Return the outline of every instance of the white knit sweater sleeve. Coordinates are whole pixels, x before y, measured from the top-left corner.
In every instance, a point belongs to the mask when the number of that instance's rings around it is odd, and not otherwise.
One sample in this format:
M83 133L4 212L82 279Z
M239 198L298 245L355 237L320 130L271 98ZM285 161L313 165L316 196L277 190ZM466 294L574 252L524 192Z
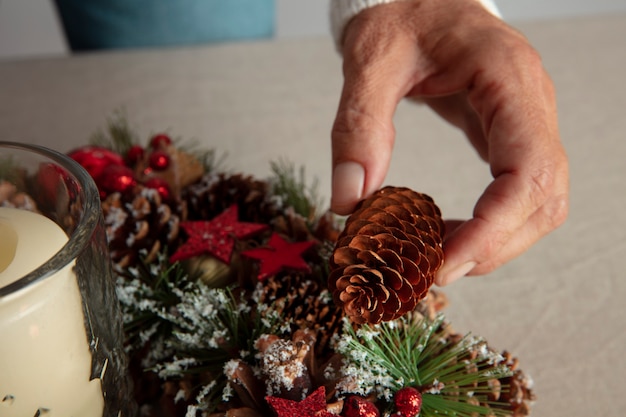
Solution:
M399 0L330 0L330 22L331 32L336 45L339 47L343 33L343 29L349 20L361 11L365 9L376 5L394 2ZM499 12L493 0L477 0L489 11L496 16L501 17Z

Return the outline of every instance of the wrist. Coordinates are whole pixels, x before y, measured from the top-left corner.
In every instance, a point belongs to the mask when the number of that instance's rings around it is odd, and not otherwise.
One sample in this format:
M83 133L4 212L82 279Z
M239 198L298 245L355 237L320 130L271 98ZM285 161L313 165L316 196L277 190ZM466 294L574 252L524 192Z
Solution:
M334 40L337 49L341 50L344 28L351 19L363 10L374 6L404 0L331 0L330 5L330 24L331 34ZM500 17L501 16L493 0L473 0L482 4L484 8L494 15Z

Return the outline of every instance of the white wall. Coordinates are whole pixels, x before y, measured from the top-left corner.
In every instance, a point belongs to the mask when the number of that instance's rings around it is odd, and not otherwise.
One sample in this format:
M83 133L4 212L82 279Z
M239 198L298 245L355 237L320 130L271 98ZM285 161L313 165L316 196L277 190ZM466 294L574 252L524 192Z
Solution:
M67 54L67 47L51 0L0 0L0 59L10 59L44 55ZM505 19L512 22L530 19L543 19L605 13L626 12L626 0L495 0ZM324 35L328 33L328 0L277 0L277 37Z

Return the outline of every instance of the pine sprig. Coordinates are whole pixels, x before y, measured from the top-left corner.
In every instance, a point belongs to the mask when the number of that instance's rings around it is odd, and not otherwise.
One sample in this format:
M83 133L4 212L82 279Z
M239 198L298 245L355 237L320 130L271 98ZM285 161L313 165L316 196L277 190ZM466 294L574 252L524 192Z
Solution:
M113 116L107 120L106 130L99 129L95 132L90 139L90 143L95 146L100 146L111 150L121 155L126 155L131 146L135 145L140 143L138 134L130 127L128 120L124 112L120 110L115 112Z
M283 198L287 206L293 207L296 213L302 216L311 224L316 220L317 215L316 208L321 206L322 202L318 191L319 183L316 178L311 185L307 184L305 168L301 166L297 173L294 164L282 159L269 163L274 176L273 181L274 194Z
M170 322L162 318L162 311L167 311L180 302L180 289L189 286L190 278L179 263L169 264L166 250L158 254L154 262L148 263L141 257L137 267L127 269L118 275L116 289L124 317L124 327L126 335L126 343L129 350L137 350L143 347L148 342L164 343L171 335L173 328ZM163 355L158 355L160 359Z
M210 288L201 281L195 281L187 287L177 291L181 301L171 312L163 312L162 317L171 322L174 329L167 345L177 354L171 361L158 363L153 369L162 379L181 378L191 374L211 376L212 382L201 389L195 404L191 407L204 411L212 411L227 394L228 383L224 368L230 362L241 359L253 365L256 360L254 343L263 335L273 334L281 335L290 330L282 317L269 306L262 304L253 306L247 303L248 297L238 292L238 288Z
M20 175L24 170L20 170L19 165L14 159L11 154L10 155L0 158L0 182L6 181L23 187Z
M393 321L373 326L365 325L358 329L347 323L336 349L346 357L342 371L344 375L338 386L339 392L366 395L374 392L381 398L389 401L395 392L405 386L414 386L422 392L423 402L420 416L429 417L443 414L462 417L479 416L510 416L510 403L490 399L491 389L488 381L512 376L512 372L506 365L503 358L488 348L485 341L468 335L464 337L451 337L445 323L445 318L440 314L433 320L421 317L416 319L410 315ZM499 389L504 393L510 387L503 385Z

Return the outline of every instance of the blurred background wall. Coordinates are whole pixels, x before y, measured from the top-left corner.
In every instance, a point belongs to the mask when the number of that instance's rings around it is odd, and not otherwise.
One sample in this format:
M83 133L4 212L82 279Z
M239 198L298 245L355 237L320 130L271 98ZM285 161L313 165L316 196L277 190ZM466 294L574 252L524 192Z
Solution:
M67 54L68 50L61 27L58 21L52 0L0 0L0 59L13 59L33 57L45 55L58 55ZM533 19L550 19L572 17L590 14L626 13L626 0L495 0L505 19L513 24L518 21ZM276 38L328 35L328 0L277 0L277 17Z

